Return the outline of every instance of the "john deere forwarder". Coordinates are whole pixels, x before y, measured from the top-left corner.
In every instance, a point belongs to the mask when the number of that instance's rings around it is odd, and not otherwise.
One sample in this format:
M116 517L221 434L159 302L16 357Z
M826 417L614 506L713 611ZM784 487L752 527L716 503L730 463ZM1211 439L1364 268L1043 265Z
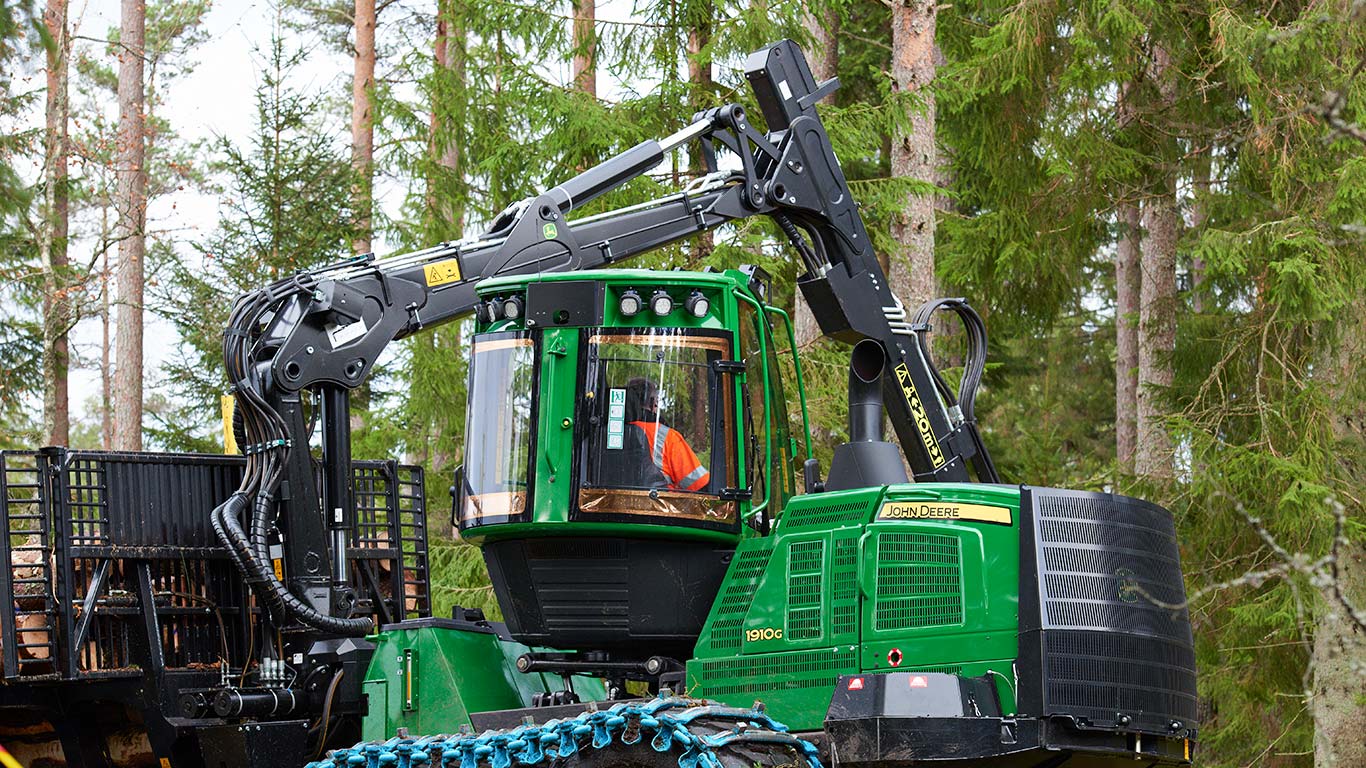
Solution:
M815 106L837 83L815 83L799 48L787 40L755 53L745 64L767 131L737 104L706 111L670 138L646 142L502 213L484 236L379 260L369 256L294 276L239 298L223 342L246 457L239 488L211 513L217 553L235 567L241 621L257 640L192 685L145 678L141 708L156 756L180 764L296 766L336 745L320 766L680 765L995 766L1188 765L1196 732L1193 652L1171 515L1155 505L1122 496L1001 484L972 414L987 343L982 322L962 299L942 299L909 312L890 290ZM460 534L482 549L506 625L462 609L452 618L426 616L425 564L404 555L377 572L360 531L420 502L417 482L386 484L394 501L376 512L349 452L348 392L361 384L388 343L473 311L466 456L452 492ZM752 267L699 273L595 269L746 217L764 215L776 221L805 270L798 283L824 333L849 343L849 442L839 448L824 480L813 460L795 464L810 440L800 374L785 382L778 356L794 347L788 315L768 303L767 275ZM572 216L583 205L658 166L669 151L692 142L709 172L677 195L592 216ZM961 387L951 392L926 353L931 313L956 312L970 344ZM99 590L58 598L77 626L115 608ZM150 585L127 599L155 617L157 590ZM79 653L86 636L57 636L53 649ZM667 473L680 436L687 479ZM789 412L801 405L801 435L789 432ZM191 639L152 630L167 648ZM901 446L882 441L884 412ZM10 661L9 703L21 699Z

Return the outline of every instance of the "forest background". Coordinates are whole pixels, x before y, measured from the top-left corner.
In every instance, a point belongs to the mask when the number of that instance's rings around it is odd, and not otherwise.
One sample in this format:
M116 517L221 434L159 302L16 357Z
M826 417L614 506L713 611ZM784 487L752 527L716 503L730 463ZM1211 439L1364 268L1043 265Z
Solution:
M839 76L843 86L821 109L898 295L910 307L934 295L966 296L986 319L992 346L977 418L1006 481L1136 493L1166 504L1177 516L1201 668L1202 766L1366 766L1366 512L1362 504L1366 402L1366 3L1361 0L810 0L556 0L283 0L280 5L179 0L0 2L0 449L58 443L87 448L221 451L219 338L233 296L289 272L366 252L412 249L477 233L500 208L637 142L676 131L698 109L750 97L740 67L745 53L785 36L806 46L818 79ZM427 467L430 499L441 499L461 452L467 352L458 323L395 345L354 405L356 457L399 456ZM846 349L820 337L794 290L796 271L768 224L754 221L638 259L633 267L761 264L774 275L777 300L795 311L820 461L843 439ZM478 553L453 538L433 541L436 602L495 608ZM686 153L600 204L645 200L692 177ZM218 76L255 83L254 100L236 102L178 87L197 72L230 66ZM936 348L949 367L962 356L951 334ZM251 56L206 57L228 45Z

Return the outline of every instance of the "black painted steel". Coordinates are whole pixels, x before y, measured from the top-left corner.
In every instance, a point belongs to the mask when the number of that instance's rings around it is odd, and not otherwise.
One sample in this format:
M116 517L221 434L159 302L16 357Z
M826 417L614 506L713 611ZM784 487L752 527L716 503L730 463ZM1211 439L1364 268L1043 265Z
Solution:
M685 659L690 655L730 561L732 550L695 542L639 539L542 538L486 543L482 549L509 632L515 640L531 646L590 649L619 652L622 659L662 655ZM678 595L678 601L660 601L659 595Z
M1020 710L1031 715L1068 718L1081 728L1114 729L1193 738L1197 728L1195 655L1173 522L1169 511L1148 502L1119 495L1026 487L1022 496L1020 615Z

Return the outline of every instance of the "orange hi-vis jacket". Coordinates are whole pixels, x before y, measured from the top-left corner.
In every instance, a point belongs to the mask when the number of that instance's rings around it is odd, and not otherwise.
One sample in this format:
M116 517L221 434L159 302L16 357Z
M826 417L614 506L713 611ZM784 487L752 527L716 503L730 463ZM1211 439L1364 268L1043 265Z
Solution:
M710 483L709 471L703 465L682 435L659 422L634 421L630 424L644 431L647 445L651 447L651 455L654 465L671 481L670 488L691 491L701 491Z

